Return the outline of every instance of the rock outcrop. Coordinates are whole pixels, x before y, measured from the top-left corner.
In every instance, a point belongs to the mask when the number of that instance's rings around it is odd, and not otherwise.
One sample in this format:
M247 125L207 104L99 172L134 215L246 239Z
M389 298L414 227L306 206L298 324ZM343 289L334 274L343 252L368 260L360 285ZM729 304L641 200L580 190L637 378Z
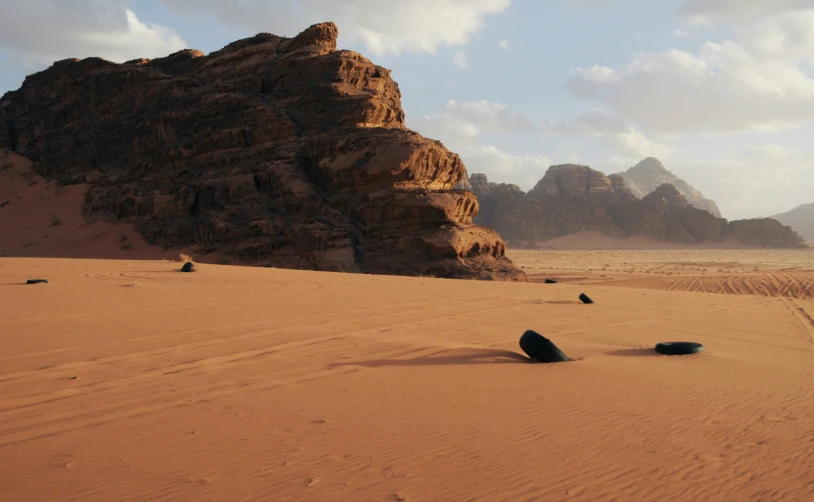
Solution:
M787 212L769 217L789 226L799 233L803 238L809 241L814 241L814 203L810 203L799 206Z
M728 222L690 204L672 184L662 184L639 200L633 195L621 175L607 176L586 166L570 165L551 166L537 185L527 193L514 185L491 183L484 174L471 174L470 181L480 202L480 212L474 220L477 224L496 229L502 236L511 242L523 242L525 247L535 247L532 243L585 231L594 231L613 237L643 236L660 241L688 244L707 242L735 241L744 246L769 247L803 247L802 239L792 230L773 220L745 220Z
M387 69L375 65L358 53L336 50L337 28L332 23L316 24L292 39L264 33L236 42L208 55L188 49L163 58L117 64L97 58L63 60L27 78L21 88L0 97L0 146L33 160L36 173L64 184L88 184L84 211L132 223L149 243L169 247L197 245L201 253L215 252L238 260L291 268L464 278L527 280L504 255L505 243L495 231L471 224L479 203L473 193L452 189L466 172L460 158L440 144L405 128L399 89Z
M619 175L623 177L632 194L641 199L663 184L672 184L692 206L705 210L719 218L721 214L715 202L704 197L702 193L668 170L664 166L657 158L649 157Z

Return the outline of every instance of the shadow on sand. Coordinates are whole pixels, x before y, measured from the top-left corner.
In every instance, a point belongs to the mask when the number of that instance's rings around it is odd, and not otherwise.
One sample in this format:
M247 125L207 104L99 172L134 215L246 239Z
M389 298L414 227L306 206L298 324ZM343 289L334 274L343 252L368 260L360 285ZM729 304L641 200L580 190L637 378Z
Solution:
M532 363L529 358L518 353L507 350L491 349L464 348L447 350L435 355L422 356L409 359L384 359L339 363L332 364L331 367L352 366L361 366L374 368L388 366L435 366L475 364L515 364Z
M622 349L606 352L606 355L615 356L642 357L661 356L652 348L632 348L630 349Z

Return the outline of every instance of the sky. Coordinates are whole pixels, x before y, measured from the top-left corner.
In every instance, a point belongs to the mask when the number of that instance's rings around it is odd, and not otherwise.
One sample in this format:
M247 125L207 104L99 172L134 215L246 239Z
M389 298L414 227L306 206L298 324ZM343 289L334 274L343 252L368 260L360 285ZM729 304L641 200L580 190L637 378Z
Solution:
M0 17L0 94L19 88L26 75L45 69L57 59L96 56L118 62L141 57L159 57L187 47L210 53L237 39L264 32L292 37L313 23L333 20L339 28L339 48L360 52L375 63L390 68L400 88L409 127L459 153L470 173L486 173L490 181L516 184L529 191L552 164L579 163L609 174L627 169L648 156L658 157L667 168L717 202L726 219L768 216L814 201L814 0L132 0L5 0L4 16Z

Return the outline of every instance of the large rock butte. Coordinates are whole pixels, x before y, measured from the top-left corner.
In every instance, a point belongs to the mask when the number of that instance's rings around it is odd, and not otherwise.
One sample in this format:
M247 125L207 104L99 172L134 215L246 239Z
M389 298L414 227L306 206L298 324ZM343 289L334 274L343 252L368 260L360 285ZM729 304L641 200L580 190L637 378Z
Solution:
M633 195L620 174L607 176L586 166L568 164L550 167L544 176L533 189L526 193L516 185L490 183L485 174L472 174L469 178L473 190L480 202L480 211L474 222L495 229L508 241L543 241L584 231L594 231L613 237L643 236L659 241L687 244L732 241L744 246L786 248L805 247L800 236L791 229L772 219L743 220L728 222L694 206L671 184L662 184L640 199Z
M664 166L657 158L649 157L619 175L623 177L632 194L638 198L642 198L664 184L671 184L679 191L689 204L697 208L705 210L719 218L721 214L715 202L704 197L702 193L668 170Z
M84 211L132 223L149 243L169 247L197 245L202 254L213 252L238 260L291 268L462 278L526 280L525 275L504 256L505 244L497 232L471 224L479 203L472 192L452 189L466 172L460 158L440 144L405 128L399 89L388 71L356 53L336 50L337 27L331 23L316 24L292 39L264 33L235 42L207 56L196 50L184 50L164 58L114 63L97 58L63 60L27 78L21 88L0 97L0 146L33 160L36 173L64 184L88 184Z

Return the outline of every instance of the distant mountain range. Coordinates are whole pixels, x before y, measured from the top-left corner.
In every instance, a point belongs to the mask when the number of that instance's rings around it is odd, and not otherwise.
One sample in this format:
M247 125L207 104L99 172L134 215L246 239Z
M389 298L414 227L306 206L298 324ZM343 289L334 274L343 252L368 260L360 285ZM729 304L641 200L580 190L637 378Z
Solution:
M476 224L495 229L502 237L515 243L533 243L582 232L596 232L614 238L641 236L657 241L685 244L706 243L752 247L779 248L805 247L802 238L789 227L769 218L733 221L728 221L689 203L686 196L671 183L663 183L639 199L629 189L623 174L606 175L587 166L569 164L552 166L532 190L525 192L516 185L492 183L484 174L473 174L461 183L461 188L467 188L477 195L480 210L474 220ZM647 190L653 178L674 176L651 160L627 172L640 179L639 190ZM696 202L706 200L696 191ZM695 190L684 183L685 192Z
M721 218L721 214L715 202L704 197L702 193L668 170L664 166L657 158L648 157L626 171L618 174L624 178L626 184L633 195L640 199L651 193L658 187L664 184L672 184L689 204L699 209L706 210L716 217Z
M814 241L814 203L810 203L799 206L787 212L775 215L770 217L792 228L808 241Z

